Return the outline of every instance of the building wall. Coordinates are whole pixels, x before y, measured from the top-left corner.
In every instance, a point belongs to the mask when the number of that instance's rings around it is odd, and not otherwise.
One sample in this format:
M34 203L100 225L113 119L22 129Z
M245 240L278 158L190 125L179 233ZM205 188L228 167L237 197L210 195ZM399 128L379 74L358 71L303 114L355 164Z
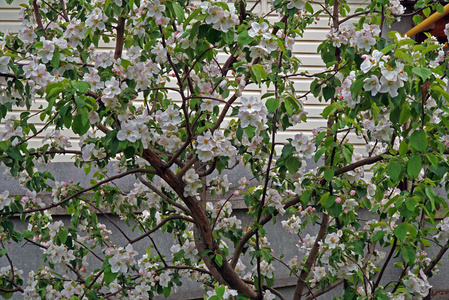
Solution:
M299 71L306 71L310 74L323 71L325 67L316 49L320 43L324 40L330 28L327 15L322 15L318 21L305 31L303 38L298 39L294 47L294 54L302 63ZM300 132L302 132L307 135L311 135L311 131L315 128L321 127L327 124L320 115L326 103L320 102L310 94L304 102L305 109L308 113L308 122L300 124L294 128L287 131L279 133L279 142L282 142ZM0 0L0 31L10 30L12 32L18 32L21 23L18 21L20 8L20 3L29 3L25 0L15 0L12 5L7 5L5 0ZM296 90L298 96L305 94L308 90L312 79L304 77L298 77L293 79ZM246 89L246 93L253 95L261 95L268 91L264 86L261 91L256 85L251 85ZM268 13L271 7L269 0L262 0L260 5L261 13ZM113 51L114 44L105 44L100 42L100 46L98 51ZM365 2L361 0L350 0L350 6L353 11ZM351 141L355 142L356 147L363 149L364 147L362 141L351 137ZM32 109L36 111L40 104L44 103L45 99L37 99L35 104ZM31 140L31 144L39 145L39 139L46 135L43 133L35 139ZM34 120L37 127L42 126L43 122L36 116ZM219 61L223 61L226 59L224 52L218 56ZM76 137L72 136L72 145L77 148L77 142ZM269 19L275 20L276 16L272 15ZM248 1L250 7L254 1ZM25 109L21 110L17 110L17 115ZM173 93L173 97L177 97L176 93ZM314 5L317 10L319 5ZM1 131L3 124L0 124Z
M308 29L302 38L298 40L294 47L294 54L303 62L299 71L319 72L324 70L324 65L316 49L328 32L330 27L326 16L322 15L319 21ZM300 124L292 130L278 134L281 142L301 132L310 135L313 128L325 126L325 122L320 115L326 104L320 102L312 96L308 96L304 102L306 111L308 111L308 122ZM24 243L16 246L8 246L8 253L13 253L12 259L20 269L24 269L25 273L30 270L38 268L41 261L42 253L31 245ZM290 236L281 228L279 219L276 225L270 229L268 236L277 254L285 254L286 259L296 254L295 244L297 241ZM17 32L20 25L19 16L19 5L29 1L21 0L15 0L12 5L7 5L5 0L0 0L0 31L10 30L12 32ZM54 172L57 181L67 181L71 178L75 181L85 181L83 173L73 169L73 164L67 163L64 158L60 158L58 163L51 164L51 168ZM282 287L286 295L292 295L292 288L296 283L295 278L289 277L287 271L277 264L276 270L279 279L274 286ZM203 292L197 285L187 282L171 299L189 299L200 298ZM0 175L0 191L7 189L14 195L22 193L21 189L14 183L8 180L5 175ZM309 89L310 79L303 77L294 78L297 95L305 94ZM172 243L171 239L159 233L154 239L162 243L162 248L168 251ZM237 198L233 203L237 215L245 220L245 211ZM436 289L443 289L449 286L446 279L438 280L433 279L432 283ZM261 90L252 85L247 92L257 96L267 91L265 87ZM125 246L126 242L117 231L113 236L117 241L117 245ZM261 0L261 12L268 12L270 6L268 0ZM243 170L231 171L229 176L234 183ZM398 277L397 271L392 271L387 274L385 283ZM361 140L350 137L357 149L363 149L364 145ZM360 0L351 0L350 6L353 10L365 2ZM404 32L411 23L405 20L397 30ZM97 50L102 51L112 51L114 46L104 44ZM140 254L144 253L147 244L143 242L136 248ZM442 274L449 272L447 259L441 269ZM62 213L56 217L69 223L69 218ZM132 182L121 182L125 190L131 188ZM0 258L0 268L8 264L5 258ZM37 99L36 104L33 108L36 112L38 106L45 100ZM39 145L39 140L45 133L30 142ZM15 223L18 228L23 227L19 219L15 219ZM72 144L77 148L77 139L72 136ZM44 124L36 117L35 122L38 126ZM108 223L104 218L99 222ZM310 234L315 230L310 226ZM12 299L20 299L20 296L16 296ZM126 232L131 235L136 233ZM328 294L325 298L331 298ZM1 131L3 124L0 124Z

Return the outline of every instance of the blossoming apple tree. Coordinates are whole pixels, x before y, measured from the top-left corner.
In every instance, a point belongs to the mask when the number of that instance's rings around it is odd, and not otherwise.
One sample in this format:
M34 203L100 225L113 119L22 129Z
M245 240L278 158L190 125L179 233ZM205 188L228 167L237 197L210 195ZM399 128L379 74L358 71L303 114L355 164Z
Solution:
M444 46L430 36L422 45L387 28L405 14L401 2L374 0L352 12L345 1L274 0L268 13L259 13L260 0L256 1L122 0L32 0L22 5L19 33L0 32L0 117L5 127L0 136L0 158L8 174L19 181L25 196L15 196L3 190L0 196L1 253L0 294L6 298L21 292L23 299L148 299L158 295L169 296L182 277L190 277L205 286L207 299L286 299L275 287L273 262L278 261L297 281L293 299L313 299L341 285L341 299L389 299L422 298L429 294L429 277L436 276L436 267L449 247L448 205L435 188L448 189L446 149L449 143L449 115ZM317 74L300 71L301 62L291 53L307 27L325 14L329 20L330 33L318 49L327 68ZM291 128L299 129L308 118L303 103L313 96L328 104L322 113L327 125L314 130L312 136L300 133L283 143L276 134ZM46 264L26 275L14 266L6 245L25 241L35 245ZM284 258L271 251L265 228L282 215L282 225L297 243L297 256ZM68 157L90 177L90 185L60 181L43 167L59 154ZM137 253L132 245L160 229L173 234L175 242L168 253L162 253L153 240L146 253ZM121 231L128 243L116 246L107 225L119 228L129 224L142 232L138 238L131 238ZM243 196L251 222L246 226L233 214L230 199ZM415 21L443 8L439 2L420 0L415 3ZM246 167L253 175L239 180L239 186L231 186L222 172L240 165ZM310 91L302 95L294 89L293 78L311 77ZM262 97L244 96L249 84L268 87ZM69 223L53 220L51 211L59 206L71 217ZM136 181L133 190L123 192L114 182L121 177ZM381 281L387 268L398 268L400 276L391 282ZM124 222L99 223L97 215L118 215ZM367 150L359 153L347 138L364 140ZM29 225L22 231L14 227L14 215ZM115 46L114 52L98 52L100 42ZM51 191L53 203L43 202L38 196ZM305 227L316 224L316 234L303 234ZM432 245L440 252L433 258L425 254ZM70 136L79 138L79 146L72 148ZM88 257L98 261L97 265L87 266ZM319 164L315 169L306 166L313 160ZM108 165L114 165L114 173L107 172ZM41 138L38 148L31 141ZM362 209L370 218L360 218Z

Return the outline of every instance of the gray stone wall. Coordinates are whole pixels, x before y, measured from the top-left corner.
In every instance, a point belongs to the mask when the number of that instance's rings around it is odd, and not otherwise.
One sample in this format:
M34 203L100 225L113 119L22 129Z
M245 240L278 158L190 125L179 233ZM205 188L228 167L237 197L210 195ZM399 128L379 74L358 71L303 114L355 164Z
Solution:
M293 235L288 235L281 225L281 221L286 217L277 216L275 224L267 224L267 237L274 251L274 256L279 258L283 253L285 262L296 255L300 256L296 246L298 238ZM16 267L23 270L25 276L31 270L37 270L41 265L45 265L42 259L42 250L26 241L21 243L6 245L7 251ZM57 181L67 181L71 179L84 185L88 185L89 181L82 171L76 168L70 163L53 163L48 167ZM290 277L288 268L279 263L274 263L276 280L275 285L285 295L286 299L291 299L296 281L296 277ZM186 278L181 287L168 299L202 299L204 291L198 284ZM447 276L449 272L449 262L446 254L438 275L430 279L435 291L449 288L449 280ZM170 255L170 248L173 244L173 236L158 232L151 236L164 254ZM8 189L13 196L23 194L23 190L13 181L9 180L5 175L0 175L0 192ZM104 223L113 233L111 237L115 244L124 247L127 243L122 234L103 216L99 216L99 222ZM246 213L242 199L232 200L235 214L241 219L243 226L252 223ZM397 280L401 271L396 268L388 268L383 283ZM238 169L226 173L235 187L239 178L245 175L246 170ZM150 239L143 239L133 246L139 253L137 259L142 255L150 244ZM70 218L61 210L55 210L54 220L62 220L66 225L70 224ZM122 179L116 182L123 190L130 190L133 185L132 181ZM124 223L121 227L130 238L136 237L141 234L138 230L134 232ZM319 225L311 225L305 230L304 235L316 233ZM334 291L323 296L318 299L330 299L334 296L337 296L341 289L335 289ZM19 218L14 218L15 229L24 229L26 225L21 222ZM430 257L434 257L439 250L438 248L426 249ZM246 271L251 271L248 255L242 258L246 266ZM3 256L0 260L0 267L8 266L8 260ZM98 262L91 255L90 267L98 266ZM108 216L114 223L121 224L119 218L114 216ZM50 195L42 195L47 201L51 201ZM369 219L369 214L359 216L363 219ZM21 299L21 295L17 295L12 299ZM246 178L250 178L248 172ZM449 299L449 298L437 298L439 299ZM390 262L391 267L394 262Z

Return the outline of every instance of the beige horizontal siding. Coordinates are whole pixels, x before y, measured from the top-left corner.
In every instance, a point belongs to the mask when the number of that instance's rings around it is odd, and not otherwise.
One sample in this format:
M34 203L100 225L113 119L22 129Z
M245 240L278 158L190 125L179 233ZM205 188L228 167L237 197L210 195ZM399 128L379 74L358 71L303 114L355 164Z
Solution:
M310 74L322 72L325 67L321 60L320 56L317 52L317 48L322 41L326 38L330 28L328 17L322 13L319 19L309 27L293 46L293 53L302 63L298 72L307 72ZM282 142L286 142L288 138L292 138L298 133L303 132L306 136L311 136L312 130L318 128L326 126L326 122L320 115L327 103L321 102L311 95L306 98L301 98L304 104L304 108L308 113L308 121L297 125L285 132L278 133L277 141ZM29 2L25 0L16 1L10 6L6 4L5 0L0 0L0 31L10 30L12 32L18 32L21 23L17 20L19 17L19 4ZM312 79L299 76L291 78L298 97L307 93ZM244 95L260 97L262 90L255 84L250 84L246 89ZM254 12L261 13L268 12L271 6L268 0L264 0L255 8ZM355 143L355 148L360 151L365 150L364 141L356 138L352 133L348 137L351 142ZM351 0L349 4L352 12L361 5L366 5L366 1L362 0ZM45 131L36 138L31 139L29 142L33 147L41 146L39 138L44 136L50 131ZM107 44L101 41L98 51L109 51L113 50L113 43ZM37 112L39 106L47 102L43 99L37 99L30 111L33 113ZM38 129L42 127L44 123L39 118L37 114L32 120ZM224 53L218 53L217 59L221 64L229 57ZM169 98L175 99L179 99L178 93L170 90L167 94ZM78 149L78 141L80 140L73 136L71 140L73 146L72 149ZM267 18L272 22L278 20L275 15L271 15ZM18 108L15 114L19 115L26 108ZM264 91L273 91L272 86L264 89ZM255 2L248 2L248 7L252 7ZM4 125L0 123L0 130L4 130ZM316 10L320 7L314 4ZM169 85L175 85L174 81ZM59 160L65 160L62 156ZM142 102L136 101L138 104Z

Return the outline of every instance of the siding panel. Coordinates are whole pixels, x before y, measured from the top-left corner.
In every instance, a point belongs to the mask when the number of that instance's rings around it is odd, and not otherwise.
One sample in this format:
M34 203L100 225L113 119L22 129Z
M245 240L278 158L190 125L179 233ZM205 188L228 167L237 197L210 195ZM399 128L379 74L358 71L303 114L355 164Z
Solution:
M323 71L325 67L321 60L320 56L317 52L317 48L329 31L330 25L327 16L322 14L319 19L307 29L302 37L298 37L297 41L293 47L293 53L302 63L299 72L307 72L311 74ZM310 94L305 98L301 98L308 113L308 122L300 124L285 132L279 133L279 141L285 141L289 138L293 138L295 134L302 132L310 136L313 128L325 127L326 123L320 115L326 103L320 102ZM7 5L5 0L0 0L0 30L4 32L7 28L12 32L18 32L20 22L18 21L20 8L20 3L29 3L25 0L14 1L12 5ZM312 79L299 76L291 79L296 90L297 96L301 96L307 93ZM257 85L253 84L248 86L244 94L247 96L260 96L262 92ZM257 6L254 11L259 13L268 12L270 8L269 0L263 0ZM365 4L365 0L351 0L350 7L352 12L361 5ZM106 44L100 40L100 46L98 51L109 51L113 50L113 44ZM351 142L355 142L358 148L364 148L363 141L357 139L352 135L347 136ZM31 110L33 112L37 112L40 105L45 103L45 99L37 99ZM220 53L217 58L220 63L224 62L228 56L224 53ZM175 92L169 91L168 96L173 99L179 99L179 95ZM38 115L32 119L35 120L37 128L43 125L38 116ZM78 140L72 137L72 144L74 148L78 148ZM269 16L269 21L274 22L278 18L273 14ZM34 145L39 146L39 140L33 139L29 142ZM25 108L18 108L17 115L26 110ZM268 91L274 91L272 86L265 89ZM256 2L254 1L248 3L250 7ZM0 124L0 130L2 130L4 125ZM314 4L315 10L320 8Z

